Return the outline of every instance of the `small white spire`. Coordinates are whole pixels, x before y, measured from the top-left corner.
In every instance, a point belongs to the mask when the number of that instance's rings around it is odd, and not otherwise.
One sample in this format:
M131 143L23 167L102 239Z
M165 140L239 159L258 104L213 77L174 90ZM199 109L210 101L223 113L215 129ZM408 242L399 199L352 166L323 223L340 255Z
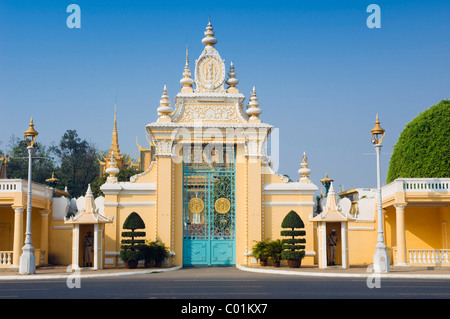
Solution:
M192 85L194 82L194 81L191 77L191 73L189 67L188 51L188 47L186 44L186 63L184 68L183 77L180 81L181 85L182 83L182 88L181 92L186 92L190 93L193 92Z
M309 164L307 161L307 159L306 152L303 152L302 162L301 163L301 167L298 171L299 174L301 175L300 182L310 182L309 174L311 173L311 169L308 168Z
M259 103L258 99L256 95L255 86L253 86L253 90L251 95L250 97L249 106L246 112L250 117L249 121L252 122L260 122L259 116L262 112L262 111L259 107Z
M235 87L239 82L237 78L236 80L236 75L234 65L235 64L231 61L230 67L228 75L229 77L226 81L227 86L228 84L227 92L232 93L237 93L238 91L236 87Z
M160 116L158 120L159 122L159 119L164 119L164 121L170 121L170 116L173 111L173 109L170 105L170 101L167 92L166 84L164 84L164 89L160 102L160 107L158 107L157 111Z
M216 38L214 38L215 32L214 34L213 28L211 24L210 18L209 16L209 20L205 33L204 31L205 38L202 39L202 43L206 45L207 47L209 46L213 46L218 42Z

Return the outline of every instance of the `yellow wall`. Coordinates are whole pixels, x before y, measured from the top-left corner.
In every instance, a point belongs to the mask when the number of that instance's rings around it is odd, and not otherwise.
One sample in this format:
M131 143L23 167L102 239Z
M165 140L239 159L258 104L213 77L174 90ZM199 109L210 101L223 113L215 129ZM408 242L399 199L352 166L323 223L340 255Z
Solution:
M64 225L64 221L53 221L50 215L49 239L49 263L52 264L63 265L67 265L72 264L72 228L70 225L70 229L66 229L68 225Z
M449 220L449 207L415 207L405 206L405 228L407 249L444 249L444 237L442 223ZM388 207L386 215L387 233L386 239L387 245L391 247L396 245L395 220L395 207ZM447 230L447 243L449 238Z
M13 251L14 229L14 210L9 207L0 207L0 251Z

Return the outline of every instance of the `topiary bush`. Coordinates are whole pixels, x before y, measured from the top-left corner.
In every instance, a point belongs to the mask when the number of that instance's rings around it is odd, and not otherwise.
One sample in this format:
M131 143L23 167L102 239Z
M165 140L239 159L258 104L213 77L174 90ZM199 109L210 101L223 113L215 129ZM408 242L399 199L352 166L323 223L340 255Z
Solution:
M398 178L420 178L431 177L435 178L444 177L450 177L450 100L443 100L436 105L432 106L427 110L421 113L409 123L406 125L393 149L386 180L387 184Z
M282 259L288 261L289 267L294 268L300 267L301 261L305 255L305 248L306 238L295 238L298 237L302 237L306 235L306 232L303 230L305 226L301 218L295 211L291 210L285 217L282 222L281 228L289 228L290 230L281 230L281 236L288 236L292 238L286 239L282 239L282 246L283 250L281 254Z
M144 258L143 252L145 248L145 240L141 239L134 239L137 237L145 237L146 233L144 232L137 232L136 229L145 229L145 224L141 217L136 212L132 212L126 219L123 225L123 229L131 230L122 232L122 237L129 238L131 239L122 239L121 244L120 258L127 263L128 267L132 268L136 267L139 260Z

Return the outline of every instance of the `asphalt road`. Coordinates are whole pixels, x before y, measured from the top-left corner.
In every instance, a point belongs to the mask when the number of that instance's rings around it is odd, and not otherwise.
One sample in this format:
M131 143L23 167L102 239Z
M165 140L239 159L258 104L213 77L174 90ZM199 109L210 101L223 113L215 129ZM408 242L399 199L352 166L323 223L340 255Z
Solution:
M382 299L386 300L401 299L450 299L450 280L401 279L380 279L379 288L369 288L365 278L337 278L290 276L275 274L263 274L242 271L231 267L229 268L186 268L174 271L141 275L95 278L72 278L68 281L64 279L44 280L13 280L0 282L0 300L9 302L13 299L59 300L58 305L68 304L63 300L69 301L72 306L75 299L96 300L116 304L110 300L117 299L117 305L123 304L118 300L132 299L143 300L150 306L149 300L155 299L169 311L181 314L183 310L192 312L203 311L211 312L212 308L194 308L203 305L215 306L214 318L220 313L230 316L232 312L251 314L255 311L261 316L263 308L266 314L276 307L283 308L287 305L310 304L324 299L354 302L358 301ZM306 303L300 302L299 299L307 299Z

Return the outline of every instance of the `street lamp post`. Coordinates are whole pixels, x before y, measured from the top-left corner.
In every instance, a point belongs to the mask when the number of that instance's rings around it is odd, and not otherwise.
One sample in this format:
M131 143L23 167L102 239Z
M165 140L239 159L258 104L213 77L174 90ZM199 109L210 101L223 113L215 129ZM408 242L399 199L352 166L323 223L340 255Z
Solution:
M25 240L25 244L22 248L23 252L20 258L19 274L34 274L36 267L36 258L34 252L34 247L32 246L31 233L31 212L32 200L31 196L32 184L31 186L32 180L31 178L32 174L32 152L38 132L34 128L32 117L28 129L24 134L24 138L27 144L28 154L28 182L27 205L27 216L26 225Z
M373 258L374 272L389 272L389 256L387 252L386 246L384 242L384 236L382 214L382 196L381 185L380 162L380 152L382 145L382 141L385 135L385 130L381 128L379 120L377 114L376 118L375 127L371 130L372 138L372 142L375 147L377 159L377 211L378 225L377 238L377 242L375 252Z

